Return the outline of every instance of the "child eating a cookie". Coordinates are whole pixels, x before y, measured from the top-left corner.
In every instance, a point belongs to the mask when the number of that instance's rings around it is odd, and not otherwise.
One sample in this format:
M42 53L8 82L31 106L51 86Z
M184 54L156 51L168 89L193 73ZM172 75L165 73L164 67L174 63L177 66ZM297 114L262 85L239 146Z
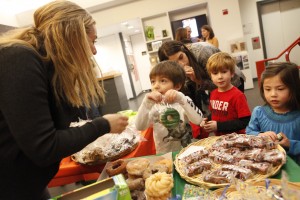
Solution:
M185 72L181 65L174 61L164 61L159 63L154 67L152 69L149 76L151 83L151 92L146 95L138 111L135 122L136 128L139 130L144 130L153 125L153 135L156 149L156 153L163 153L180 150L183 147L187 146L191 141L192 136L191 129L189 122L199 125L203 118L202 112L195 105L191 99L179 91L184 87L186 78Z

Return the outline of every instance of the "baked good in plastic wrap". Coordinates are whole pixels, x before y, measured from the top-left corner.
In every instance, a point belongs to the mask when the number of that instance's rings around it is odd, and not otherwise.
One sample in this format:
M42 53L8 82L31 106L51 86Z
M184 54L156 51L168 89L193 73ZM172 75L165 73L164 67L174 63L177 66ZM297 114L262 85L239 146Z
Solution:
M210 190L206 188L201 187L189 184L185 184L183 193L182 200L214 200L218 199L216 195Z
M88 165L94 165L107 162L108 161L112 161L120 158L128 154L133 151L144 138L140 134L140 132L136 130L134 126L129 124L124 131L120 134L108 133L98 138L93 142L88 145L80 151L76 153L71 156L72 160L78 163ZM72 127L76 126L80 126L84 124L89 121L80 120L79 123L71 124Z
M227 187L218 189L212 193L219 198L216 199L239 200L251 199L268 200L296 200L300 199L300 184L298 183L289 182L285 172L283 171L281 180L277 179L266 179L249 183L246 183L238 179L236 179L231 182L231 186L228 185Z

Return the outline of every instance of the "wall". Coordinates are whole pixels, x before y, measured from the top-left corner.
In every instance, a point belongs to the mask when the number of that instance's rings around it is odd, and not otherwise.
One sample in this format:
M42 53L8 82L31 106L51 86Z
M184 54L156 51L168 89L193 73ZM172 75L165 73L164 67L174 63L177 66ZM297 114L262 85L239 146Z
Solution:
M220 47L223 51L228 51L229 49L228 39L237 38L243 37L242 25L241 20L238 0L222 1L224 0L183 0L173 0L171 5L169 1L153 0L142 0L133 2L112 8L93 13L93 16L97 22L97 27L100 27L99 31L101 34L101 28L112 24L120 23L127 20L135 18L138 16L141 17L145 17L161 13L162 12L167 12L175 10L183 9L183 8L201 4L208 3L208 18L214 30L215 34L219 39ZM222 15L222 9L229 9L229 14L225 16ZM104 20L102 19L109 19L110 20ZM117 15L114 13L118 13Z
M99 38L96 44L97 51L97 55L95 55L95 58L101 69L103 73L109 72L112 71L118 71L122 73L122 77L124 84L124 86L126 91L127 99L132 98L133 94L132 93L131 86L129 80L127 69L123 53L120 39L118 33L114 34Z
M249 27L249 30L246 30L246 32L244 36L247 46L247 50L251 59L249 60L252 71L252 75L253 77L257 77L256 71L256 67L255 62L264 59L263 55L263 51L262 48L254 50L253 51L252 45L251 38L259 36L260 40L260 44L261 42L261 36L258 17L257 9L256 4L257 0L239 0L239 1L241 16L242 25L244 26L245 25Z
M101 33L101 28L107 27L108 25L120 23L137 17L138 16L141 18L150 16L165 12L169 12L171 19L177 19L177 17L190 17L190 13L186 11L187 7L190 7L193 14L198 13L192 8L197 7L199 11L199 14L207 13L209 21L213 27L216 35L219 39L220 49L224 51L229 51L229 44L228 40L239 38L243 37L242 25L240 15L239 4L238 0L233 0L224 2L221 0L184 0L186 1L178 0L173 0L171 5L169 1L153 0L144 0L140 1L136 1L97 12L91 13L97 22L98 33ZM143 66L139 66L139 73L149 73L149 70L144 70L145 66L148 67L149 63L145 63ZM229 15L222 15L222 9L229 9ZM140 77L148 77L148 74L140 74ZM179 12L184 9L185 14ZM209 10L205 9L206 5ZM143 90L151 88L143 88ZM149 86L149 83L144 85ZM104 19L110 19L108 20L102 20ZM250 53L248 57L251 57Z
M98 27L104 27L109 25L119 23L131 19L139 17L145 17L172 10L180 9L189 5L193 5L201 3L207 1L203 0L172 0L172 2L165 0L164 1L160 0L139 0L141 1L136 1L126 4L111 8L103 10L99 12L94 12L92 16L96 19ZM104 19L110 19L108 20L102 20Z
M11 26L13 26L18 27L19 25L17 21L15 16L11 16L4 13L0 13L0 24Z
M243 37L242 24L240 14L239 4L238 0L224 1L219 0L215 1L214 0L210 0L209 2L208 0L208 11L210 22L215 34L219 41L219 48L223 51L230 52L230 41ZM227 15L223 15L223 10L225 9L229 10Z
M256 0L232 0L228 1L218 0L172 0L172 2L165 0L138 0L96 12L94 10L92 14L97 22L98 31L101 35L101 28L108 26L108 25L120 23L127 20L139 17L145 17L164 12L183 9L194 5L207 4L207 9L208 19L214 30L215 34L219 40L221 50L229 52L229 41L238 38L244 38L243 33L243 24L252 23L253 27L253 33L245 36L247 43L249 53L250 65L253 77L256 77L255 60L262 60L262 50L251 50L250 38L254 36L260 36L256 6ZM222 15L222 9L228 9L228 15ZM15 21L10 25L16 24L16 18ZM20 21L24 17L18 17ZM18 16L24 16L22 13ZM31 15L26 17L33 17Z

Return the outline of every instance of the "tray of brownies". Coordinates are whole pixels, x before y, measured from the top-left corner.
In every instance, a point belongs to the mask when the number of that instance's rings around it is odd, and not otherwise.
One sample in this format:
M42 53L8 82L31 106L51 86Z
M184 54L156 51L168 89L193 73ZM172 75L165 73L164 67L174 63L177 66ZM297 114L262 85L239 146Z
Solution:
M286 162L286 152L281 146L271 140L267 137L262 137L232 133L221 136L214 136L203 139L191 144L180 151L175 158L174 165L180 176L188 182L193 184L210 188L219 188L230 184L232 179L236 178L246 182L251 182L265 179L278 173L283 164Z

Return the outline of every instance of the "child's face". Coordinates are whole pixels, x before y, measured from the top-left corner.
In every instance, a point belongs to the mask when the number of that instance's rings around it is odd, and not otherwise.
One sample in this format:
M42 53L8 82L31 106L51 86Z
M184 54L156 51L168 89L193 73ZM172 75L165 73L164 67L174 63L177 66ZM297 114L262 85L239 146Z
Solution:
M168 57L169 60L176 61L183 67L185 66L189 66L190 65L189 60L185 53L181 51L178 52Z
M218 88L219 91L223 92L228 90L231 89L232 85L231 82L231 78L232 78L234 74L233 75L229 69L223 69L220 71L212 72L211 74L211 78L213 82Z
M288 87L284 84L283 83L278 75L273 77L267 78L265 79L263 85L264 94L265 98L268 103L273 109L276 112L281 113L289 111L289 110L286 105L290 98L290 92Z
M169 79L163 76L156 76L152 78L151 79L151 85L152 91L156 91L159 92L164 95L167 91L171 89L176 89L176 90L178 89L174 87L174 83Z

